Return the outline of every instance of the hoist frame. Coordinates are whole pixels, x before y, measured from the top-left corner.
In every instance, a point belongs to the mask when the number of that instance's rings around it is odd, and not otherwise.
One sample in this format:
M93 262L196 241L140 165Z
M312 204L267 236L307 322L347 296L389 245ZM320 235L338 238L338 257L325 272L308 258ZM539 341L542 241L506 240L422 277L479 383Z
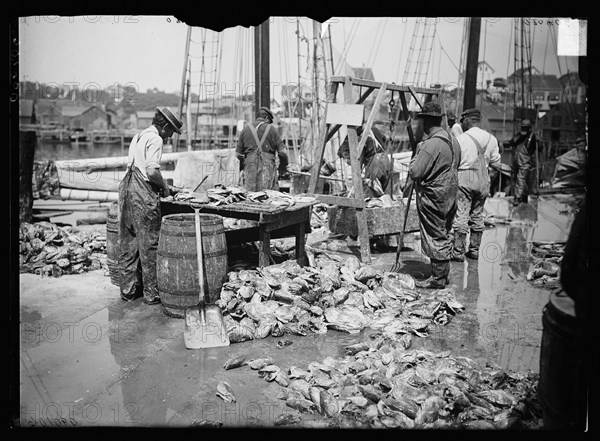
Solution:
M350 105L363 103L373 91L378 90L378 94L366 122L364 133L368 133L371 129L386 91L399 92L403 118L406 123L413 155L416 147L416 142L410 124L410 115L405 94L410 93L418 103L417 93L425 95L425 102L431 101L434 97L438 98L441 92L440 88L422 88L375 81L345 76L333 76L330 81L330 88L319 133L319 137L315 152L308 190L311 195L321 202L328 204L355 208L360 241L361 262L371 264L371 256L367 223L364 211L365 205L359 159L366 142L367 136L363 136L359 142L357 132L358 125L350 125L342 121L334 122L327 118L328 104L335 103L338 90L341 84L343 90L344 104ZM352 177L353 195L348 197L320 194L316 192L326 144L342 126L347 126ZM358 94L358 99L354 100L353 87L366 88L364 92Z

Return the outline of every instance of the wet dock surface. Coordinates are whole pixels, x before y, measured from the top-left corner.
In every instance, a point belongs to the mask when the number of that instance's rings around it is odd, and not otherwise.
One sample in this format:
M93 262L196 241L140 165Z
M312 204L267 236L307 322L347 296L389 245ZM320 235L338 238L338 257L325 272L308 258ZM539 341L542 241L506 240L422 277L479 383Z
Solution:
M279 386L268 382L247 366L230 370L223 369L224 362L234 356L245 356L247 360L270 356L283 370L293 366L304 368L313 361L321 361L326 357L344 357L344 347L369 338L369 329L355 335L331 330L324 334L287 335L231 344L227 347L193 350L186 349L183 338L184 320L166 316L159 305L149 306L138 300L126 303L119 299L119 290L101 270L84 274L64 276L54 279L23 273L20 277L21 335L20 360L20 423L24 426L147 426L186 427L203 420L222 422L224 427L272 426L276 417L291 410L277 397ZM413 338L413 348L423 348L434 352L449 351L455 356L466 356L483 363L490 361L507 370L539 372L540 343L542 332L542 311L551 291L531 284L526 278L531 264L531 241L567 241L579 195L542 195L513 209L507 199L489 198L485 209L497 218L510 220L486 229L483 235L479 261L451 262L450 283L456 287L456 299L466 308L445 326L430 324L428 336ZM428 259L419 252L418 237L406 236L407 251L400 253L401 270L421 280L429 275ZM395 261L395 251L372 254L372 266L389 272ZM215 395L218 381L229 382L237 401L229 404ZM280 349L276 343L287 339L293 343Z

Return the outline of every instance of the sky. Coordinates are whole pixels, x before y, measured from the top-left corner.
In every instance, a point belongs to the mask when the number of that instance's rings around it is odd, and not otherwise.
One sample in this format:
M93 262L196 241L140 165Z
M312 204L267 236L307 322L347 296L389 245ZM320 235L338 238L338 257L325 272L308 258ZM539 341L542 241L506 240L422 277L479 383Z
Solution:
M101 16L32 16L19 18L19 79L49 84L77 84L79 89L129 85L142 92L154 88L168 92L180 93L188 26L172 16L147 15L143 16ZM424 25L422 19L415 41L413 37L417 17L332 17L328 22L333 52L344 55L347 63L354 67L371 66L377 81L402 83L407 69L409 82L413 82L419 48L431 48L426 80L423 74L417 82L452 84L457 83L465 17L428 19L429 39L422 45ZM190 87L194 93L251 91L254 78L253 55L253 31L251 27L238 26L227 28L219 33L196 26L191 29L190 56ZM272 97L279 98L282 84L297 83L299 76L310 85L310 70L306 68L307 48L312 47L313 21L306 17L271 17L269 21L270 43L270 78L272 85ZM541 72L558 76L578 69L578 57L557 55L557 50L568 27L564 19L531 19L532 65ZM506 78L514 69L514 19L484 17L481 22L479 60L487 62L494 70L494 76ZM412 46L413 52L408 65Z

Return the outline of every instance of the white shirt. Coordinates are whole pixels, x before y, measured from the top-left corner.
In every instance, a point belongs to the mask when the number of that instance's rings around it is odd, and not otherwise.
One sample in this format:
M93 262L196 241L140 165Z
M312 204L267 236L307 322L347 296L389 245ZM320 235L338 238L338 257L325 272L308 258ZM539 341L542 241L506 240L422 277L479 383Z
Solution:
M456 137L461 147L461 161L458 168L459 171L471 169L475 168L478 158L478 149L475 143L469 135L476 139L482 148L485 148L484 156L486 165L488 166L501 160L497 139L490 133L478 127L473 127L462 134Z
M145 180L148 181L146 168L151 167L160 168L160 163L162 155L163 141L159 135L156 127L153 125L145 129L133 138L129 146L127 166L135 165L143 175Z
M451 128L451 134L457 137L461 134L463 133L462 127L460 123L456 122Z

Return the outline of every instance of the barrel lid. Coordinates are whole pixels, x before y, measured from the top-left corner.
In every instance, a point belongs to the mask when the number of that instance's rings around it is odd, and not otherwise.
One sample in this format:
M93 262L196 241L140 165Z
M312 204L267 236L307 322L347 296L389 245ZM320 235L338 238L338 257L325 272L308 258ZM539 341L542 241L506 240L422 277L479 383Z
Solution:
M552 291L549 298L549 302L558 312L570 317L575 318L575 303L573 299L567 295L567 293L561 288L559 288L553 291Z

